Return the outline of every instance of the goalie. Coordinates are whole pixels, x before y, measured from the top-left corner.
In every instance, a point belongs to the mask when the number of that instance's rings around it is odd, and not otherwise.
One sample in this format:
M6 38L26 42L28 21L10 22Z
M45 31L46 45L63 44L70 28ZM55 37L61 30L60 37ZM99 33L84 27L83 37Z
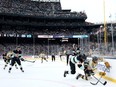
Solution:
M75 78L77 79L81 77L82 79L89 80L89 77L91 77L91 75L94 75L98 72L99 74L99 75L104 76L106 75L106 73L103 69L102 73L101 71L99 72L98 71L98 67L96 66L98 66L98 62L104 62L105 67L108 69L110 69L111 65L110 67L109 61L108 63L105 59L104 61L104 58L92 57L92 60L86 60L84 63L84 73L85 75L80 74Z

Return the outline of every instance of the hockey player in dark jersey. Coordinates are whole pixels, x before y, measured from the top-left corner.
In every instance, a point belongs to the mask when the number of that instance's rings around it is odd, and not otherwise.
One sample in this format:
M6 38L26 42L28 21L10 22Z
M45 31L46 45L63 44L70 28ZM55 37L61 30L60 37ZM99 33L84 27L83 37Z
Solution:
M82 67L82 64L86 58L87 57L83 54L80 54L79 50L77 51L72 55L69 56L69 61L70 71L64 71L64 76L65 78L67 74L75 74L76 72L76 66L80 67L78 68Z
M69 57L72 53L72 49L69 47L66 51L65 55L66 53L66 64L68 67L69 63Z
M24 61L24 59L22 57L22 52L20 47L17 47L16 50L13 51L14 56L11 60L11 64L10 62L11 67L10 67L8 72L10 73L12 68L16 62L20 67L20 69L23 73L24 71L21 65L21 60Z
M3 53L3 59L5 63L3 70L4 69L9 65L7 64L9 64L11 59L13 56L13 52L12 51L8 51L10 52ZM15 65L16 69L18 69L16 62Z

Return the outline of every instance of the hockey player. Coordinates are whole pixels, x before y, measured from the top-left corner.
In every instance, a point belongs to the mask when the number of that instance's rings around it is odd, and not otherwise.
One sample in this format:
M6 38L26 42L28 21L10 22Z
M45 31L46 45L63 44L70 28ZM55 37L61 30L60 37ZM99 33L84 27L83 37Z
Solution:
M44 53L42 52L39 56L41 58L41 62L42 64L44 59L47 63L48 61Z
M105 58L92 57L92 59L90 60L86 60L84 63L84 71L85 75L80 74L75 78L78 79L79 77L83 77L81 78L86 80L90 79L88 78L91 77L91 75L94 75L98 72L99 73L99 75L105 76L106 74L104 70L99 72L98 71L98 64L100 62L104 62L105 67L108 69L110 69L111 66L110 66L109 62L104 59Z
M56 58L54 53L52 53L51 58L52 58L52 62L55 62Z
M22 52L20 47L17 47L16 50L13 51L13 57L12 57L10 65L11 65L8 72L10 73L12 68L16 62L20 67L20 69L23 73L24 71L21 65L21 61L20 60L24 61L24 59L22 57Z
M80 67L84 67L82 65L84 61L86 58L87 57L83 54L80 54L80 53L79 49L78 51L74 52L72 56L71 54L69 57L69 61L70 71L64 71L64 76L65 78L67 74L75 74L76 72L76 66Z
M7 57L7 53L5 51L5 54L4 52L2 56L5 63L3 70L4 69L5 69L10 61L11 60Z
M10 62L10 61L13 56L13 52L11 51L7 52L9 53L4 53L3 55L3 59L5 63L5 64L3 69L5 69ZM16 62L15 65L16 69L18 69Z
M5 51L2 55L4 62L6 62L7 58L6 60L7 53Z
M65 55L66 53L66 64L68 67L69 63L69 56L72 55L72 49L69 47L66 51Z

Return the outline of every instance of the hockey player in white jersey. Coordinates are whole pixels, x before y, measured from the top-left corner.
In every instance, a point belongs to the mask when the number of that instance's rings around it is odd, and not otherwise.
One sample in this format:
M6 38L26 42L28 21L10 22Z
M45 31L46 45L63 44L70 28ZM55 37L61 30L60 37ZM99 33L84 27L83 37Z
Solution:
M86 60L84 63L84 73L85 75L80 74L75 78L77 79L81 77L82 79L89 80L89 77L91 77L91 75L95 75L97 73L100 75L105 76L106 74L105 70L108 69L110 69L111 66L110 66L109 62L104 59L105 58L96 57L92 57L92 59L90 60ZM105 67L103 68L107 68L101 71L98 70L99 67L97 66L99 66L99 62L103 62Z
M41 52L39 55L39 57L41 58L41 62L42 64L44 59L47 63L48 62L47 58L45 54L46 53Z

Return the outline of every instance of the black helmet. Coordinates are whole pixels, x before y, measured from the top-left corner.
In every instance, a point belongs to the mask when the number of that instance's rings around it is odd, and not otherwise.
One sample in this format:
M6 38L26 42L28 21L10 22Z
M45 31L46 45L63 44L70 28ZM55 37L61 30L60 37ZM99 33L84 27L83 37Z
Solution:
M77 57L77 61L78 59L81 63L85 61L83 57L83 55L79 54Z
M98 61L98 57L94 56L93 58L92 56L92 61L94 62Z

